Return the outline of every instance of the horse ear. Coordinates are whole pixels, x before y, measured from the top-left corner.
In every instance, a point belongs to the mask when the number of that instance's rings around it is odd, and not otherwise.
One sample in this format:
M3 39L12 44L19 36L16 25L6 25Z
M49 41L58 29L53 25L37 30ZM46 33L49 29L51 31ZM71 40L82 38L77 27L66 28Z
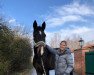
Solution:
M36 19L33 24L33 28L36 29L37 28L37 24Z
M46 27L46 23L44 22L43 22L42 27L43 31Z

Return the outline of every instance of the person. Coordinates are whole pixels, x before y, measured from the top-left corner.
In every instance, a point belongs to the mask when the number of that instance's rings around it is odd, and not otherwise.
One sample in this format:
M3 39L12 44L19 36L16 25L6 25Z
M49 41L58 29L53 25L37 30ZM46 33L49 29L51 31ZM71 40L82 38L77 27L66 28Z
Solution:
M63 40L62 42L61 40L60 47L58 50L56 50L53 48L52 48L44 43L42 42L40 42L40 45L42 45L46 47L47 47L47 48L51 53L55 54L55 75L72 75L70 74L73 70L73 58L71 54L71 50L67 47L67 42Z

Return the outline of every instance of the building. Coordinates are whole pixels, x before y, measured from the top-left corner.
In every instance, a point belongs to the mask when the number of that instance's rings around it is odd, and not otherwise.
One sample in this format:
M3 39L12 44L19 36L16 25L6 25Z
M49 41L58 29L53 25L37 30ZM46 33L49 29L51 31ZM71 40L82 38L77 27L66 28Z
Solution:
M82 48L82 49L83 50L79 49L74 50L74 71L79 75L85 75L85 71L86 73L85 68L85 52L87 52L94 51L94 44L90 45L88 45Z

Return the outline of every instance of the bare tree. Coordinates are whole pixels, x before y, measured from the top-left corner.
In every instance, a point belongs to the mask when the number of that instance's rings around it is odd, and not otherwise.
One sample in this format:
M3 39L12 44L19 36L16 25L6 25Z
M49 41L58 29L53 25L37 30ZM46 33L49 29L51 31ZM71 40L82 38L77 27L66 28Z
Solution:
M61 40L61 36L60 33L54 33L54 34L50 41L50 46L54 48L60 47L59 46L59 44Z
M85 46L86 45L94 45L94 40L93 40L86 42Z
M79 44L78 40L79 42L80 36L78 35L72 35L72 37L66 37L65 40L67 41L68 45L68 47L72 49L72 50L80 48Z
M69 37L65 37L66 42L67 40L68 47L72 49L73 50L80 48L79 44L78 40L79 42L80 36L78 35L73 35ZM59 45L61 41L61 37L60 33L55 33L51 39L50 42L50 46L54 48L60 47L59 46Z

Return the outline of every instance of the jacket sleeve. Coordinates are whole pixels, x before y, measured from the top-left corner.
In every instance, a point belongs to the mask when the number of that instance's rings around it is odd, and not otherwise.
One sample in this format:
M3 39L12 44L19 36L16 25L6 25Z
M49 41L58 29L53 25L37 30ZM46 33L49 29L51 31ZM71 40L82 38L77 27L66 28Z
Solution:
M46 47L51 53L56 54L57 54L57 50L54 50L56 49L49 47L51 46L46 45Z
M73 69L73 58L71 53L67 53L66 56L67 66L68 64L66 71L65 69L65 74L63 75L67 75L70 74L70 73Z

